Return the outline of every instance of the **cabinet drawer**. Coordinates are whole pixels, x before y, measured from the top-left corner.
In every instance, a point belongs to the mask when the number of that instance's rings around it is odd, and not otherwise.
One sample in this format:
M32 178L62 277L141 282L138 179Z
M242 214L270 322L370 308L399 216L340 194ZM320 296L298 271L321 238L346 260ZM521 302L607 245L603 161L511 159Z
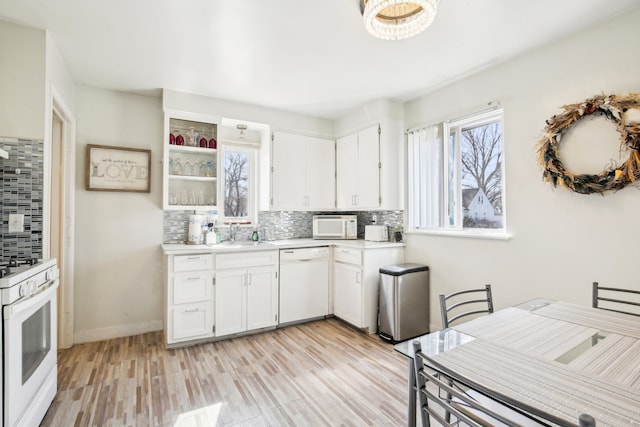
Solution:
M178 341L213 336L213 305L211 301L207 303L202 303L185 306L175 307L170 310L170 318L169 320L171 331L170 341Z
M180 304L211 300L213 294L212 290L213 286L213 275L210 273L200 273L195 272L188 274L174 275L173 282L171 304Z
M192 254L190 255L175 255L173 261L173 271L176 272L194 271L207 270L213 270L214 264L214 259L213 254Z
M278 251L255 251L253 252L247 252L235 254L218 254L216 257L216 264L217 270L235 268L242 268L269 265L276 265L278 262Z
M345 263L357 265L361 265L362 261L362 251L357 249L350 249L338 247L334 249L334 257L335 261Z

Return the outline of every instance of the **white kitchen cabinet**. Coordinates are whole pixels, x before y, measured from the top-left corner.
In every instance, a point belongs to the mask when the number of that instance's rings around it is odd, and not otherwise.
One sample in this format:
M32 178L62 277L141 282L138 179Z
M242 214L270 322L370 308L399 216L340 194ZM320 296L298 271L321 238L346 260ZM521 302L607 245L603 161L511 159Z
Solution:
M336 143L337 206L340 209L376 209L381 207L380 180L380 127L376 125L338 139Z
M215 296L217 300L215 305L216 331L216 336L221 336L246 331L246 270L230 270L228 271L216 271L216 277Z
M360 265L354 265L344 264L337 262L334 266L334 282L336 285L334 288L334 315L358 327L364 327L363 309L364 301L363 297L362 268Z
M335 144L333 140L279 132L274 132L273 137L271 179L271 208L279 210L313 210L333 209L335 205Z
M270 327L277 325L278 305L278 250L228 254L218 254L216 258L215 301L215 319L216 329L215 333L217 337Z
M218 169L217 146L217 134L219 119L211 117L175 112L166 112L165 119L163 170L163 209L168 210L172 209L187 210L217 210L217 183Z
M359 328L367 329L371 333L375 333L377 329L377 318L379 279L379 268L386 266L403 262L404 254L403 247L384 247L372 249L356 249L351 247L338 245L334 249L334 286L333 290L334 302L334 315Z
M169 346L193 340L198 340L213 337L214 316L213 285L214 259L211 253L193 253L182 255L169 255L165 257L165 266L167 273L165 280L165 329L167 344Z
M275 265L260 267L252 267L247 270L247 278L248 280L246 305L247 303L246 330L252 330L274 326L278 324L278 289L277 264Z

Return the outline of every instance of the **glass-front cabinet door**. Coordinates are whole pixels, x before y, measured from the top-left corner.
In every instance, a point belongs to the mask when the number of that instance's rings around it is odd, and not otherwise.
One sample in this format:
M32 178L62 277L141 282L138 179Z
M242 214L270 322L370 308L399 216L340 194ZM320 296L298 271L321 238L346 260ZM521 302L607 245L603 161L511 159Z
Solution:
M218 163L217 139L218 135L218 119L211 117L194 116L180 113L167 113L165 117L165 131L163 173L163 209L188 210L217 210L218 199L217 195Z

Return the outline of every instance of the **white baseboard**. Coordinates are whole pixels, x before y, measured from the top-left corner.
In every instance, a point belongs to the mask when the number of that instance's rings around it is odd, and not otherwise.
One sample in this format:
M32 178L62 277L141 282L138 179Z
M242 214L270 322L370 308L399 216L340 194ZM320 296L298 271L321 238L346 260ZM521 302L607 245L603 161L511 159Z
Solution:
M89 330L87 330L74 332L74 344L98 341L129 336L137 335L149 332L159 331L163 329L163 320L156 320L135 324L120 325L116 326Z

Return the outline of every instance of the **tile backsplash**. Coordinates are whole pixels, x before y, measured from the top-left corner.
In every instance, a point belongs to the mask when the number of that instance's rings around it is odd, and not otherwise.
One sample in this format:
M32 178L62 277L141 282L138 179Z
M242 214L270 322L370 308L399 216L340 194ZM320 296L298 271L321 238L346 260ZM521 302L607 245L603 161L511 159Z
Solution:
M37 140L6 138L0 138L0 146L9 153L9 159L0 159L0 208L2 219L0 226L0 260L6 261L13 257L21 259L28 258L43 258L43 214L44 168L43 141ZM20 233L9 233L9 214L24 214L24 231Z
M358 238L364 238L364 226L371 223L375 215L379 224L387 224L392 230L396 226L403 226L403 211L376 211L354 212L311 212L289 211L261 211L258 216L259 230L262 240L277 240L303 238L312 238L312 216L318 214L358 214ZM164 222L163 243L183 243L187 240L188 224L188 216L195 211L164 211ZM237 240L248 240L252 231L252 227L245 227L238 230ZM228 239L229 235L228 227L222 226L221 229L223 240Z

